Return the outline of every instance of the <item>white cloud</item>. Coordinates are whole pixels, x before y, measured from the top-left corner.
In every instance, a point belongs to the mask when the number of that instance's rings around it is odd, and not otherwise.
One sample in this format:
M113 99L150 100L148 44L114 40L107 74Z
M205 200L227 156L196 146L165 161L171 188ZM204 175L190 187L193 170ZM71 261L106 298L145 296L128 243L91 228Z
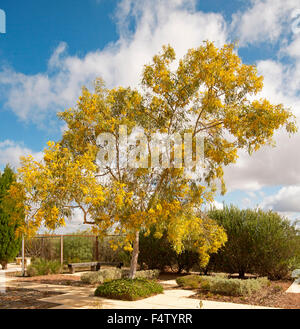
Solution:
M228 184L228 189L231 191L236 189L247 190L258 190L265 186L300 184L300 173L299 169L300 157L299 147L300 143L300 134L298 133L289 137L286 131L282 130L276 132L274 138L276 144L275 148L268 146L262 148L250 157L246 151L239 152L240 157L236 164L229 166L225 168L225 180ZM298 127L300 128L300 99L299 95L300 91L300 60L294 62L288 65L270 60L257 62L258 72L264 76L264 88L259 97L265 97L275 104L282 104L291 109L296 118Z
M0 85L6 86L6 106L22 119L38 122L49 114L57 112L74 105L83 85L89 86L95 78L101 76L106 82L109 87L120 86L137 86L139 82L143 65L150 61L153 55L160 51L163 44L171 44L176 50L178 57L184 56L188 48L199 46L203 40L210 39L220 46L226 42L226 24L221 14L197 12L194 7L194 0L161 1L157 0L144 1L122 0L118 8L117 22L121 36L117 42L109 44L105 49L87 53L83 58L67 54L67 47L66 43L60 43L49 60L47 72L34 75L26 75L16 72L11 68L5 68L0 73ZM131 19L135 20L136 31L130 32L125 26Z
M21 156L25 156L32 155L37 160L41 160L43 156L42 152L34 152L28 148L24 147L23 143L18 143L10 140L6 140L2 142L0 142L0 167L4 167L5 165L9 164L14 168L20 167L19 166L20 162L20 158Z
M250 43L273 42L277 42L280 36L292 33L293 15L292 17L294 11L300 8L299 0L252 0L249 9L243 12L238 12L233 15L231 29L233 33L239 41L241 45L252 44Z
M196 12L194 0L161 1L157 0L142 1L122 0L118 8L117 22L121 37L117 42L109 44L105 49L88 53L82 57L68 54L67 45L62 41L49 59L47 72L34 75L26 75L15 71L11 68L6 68L0 71L0 86L5 86L6 104L19 118L40 122L50 113L55 113L75 104L83 84L89 85L97 76L102 76L110 87L121 85L137 86L143 65L151 60L152 56L160 50L162 45L170 43L175 49L178 57L183 56L188 48L197 47L205 39L215 41L217 46L223 45L228 40L228 30L222 14ZM237 189L250 190L258 190L265 186L300 184L300 172L298 168L300 161L300 133L290 139L285 132L277 132L276 136L277 148L264 147L250 158L245 152L240 152L240 158L236 164L225 169L225 179L230 191ZM290 23L293 10L300 7L299 0L265 0L252 0L250 9L234 14L231 28L239 32L241 44L250 44L254 42L275 41L284 34L291 33ZM266 60L257 62L259 73L263 74L265 86L261 96L268 98L273 103L282 103L292 108L295 114L300 117L300 58L299 54L300 34L283 43L278 55L290 56L290 64L278 61ZM7 146L0 159L11 158L13 162L17 163L18 154L24 149L18 143L13 146ZM135 31L129 31L129 23L133 18L135 25Z
M74 233L80 231L84 231L90 229L91 229L92 226L88 224L84 224L83 221L83 215L81 210L77 209L75 209L72 217L65 220L66 221L66 225L58 228L52 232L50 233L59 234L63 234ZM44 234L50 231L44 227L46 226L42 226L39 230L39 234Z
M284 49L287 54L291 57L298 59L299 59L300 55L300 34L299 32L296 36L295 34L294 40L290 43L286 49Z
M284 187L279 190L277 194L266 197L263 201L261 205L261 207L267 209L271 209L278 212L291 213L295 213L300 212L300 185L291 185L293 186Z
M215 200L214 201L208 204L204 207L204 211L208 211L213 208L220 210L223 209L223 203L219 202Z

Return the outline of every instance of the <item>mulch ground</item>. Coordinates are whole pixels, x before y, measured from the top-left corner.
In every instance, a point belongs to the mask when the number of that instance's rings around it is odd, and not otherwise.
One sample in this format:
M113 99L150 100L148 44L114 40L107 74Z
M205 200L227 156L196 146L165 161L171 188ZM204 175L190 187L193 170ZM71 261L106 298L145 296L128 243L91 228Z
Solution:
M31 289L15 288L7 288L5 293L0 293L0 309L46 309L54 307L60 305L58 304L41 301L39 299L50 297L56 295L62 294L58 292L46 291L42 292L35 290Z
M285 291L289 288L293 281L271 281L269 286L261 289L257 292L252 294L251 296L243 297L238 297L215 295L211 293L195 292L197 293L190 298L198 298L201 300L205 300L236 303L243 304L249 304L259 306L272 307L288 309L300 309L300 294L296 293L286 293Z
M56 274L52 274L54 275L37 276L33 277L20 277L17 282L31 282L45 284L61 285L70 286L85 287L89 287L89 286L93 287L95 285L84 284L86 283L81 282L81 280L79 276L66 275Z

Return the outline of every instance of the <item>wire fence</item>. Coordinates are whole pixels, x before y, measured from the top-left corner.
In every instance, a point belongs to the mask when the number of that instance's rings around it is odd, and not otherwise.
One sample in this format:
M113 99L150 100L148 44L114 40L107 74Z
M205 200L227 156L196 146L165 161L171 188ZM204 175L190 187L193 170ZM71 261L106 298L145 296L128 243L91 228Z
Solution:
M25 257L29 257L33 260L38 258L42 259L59 261L63 264L82 262L100 261L107 262L120 262L127 263L128 254L120 248L115 251L110 247L110 241L112 240L117 241L121 236L110 235L102 238L92 235L74 235L38 235L30 239L25 239ZM19 257L23 256L20 253Z

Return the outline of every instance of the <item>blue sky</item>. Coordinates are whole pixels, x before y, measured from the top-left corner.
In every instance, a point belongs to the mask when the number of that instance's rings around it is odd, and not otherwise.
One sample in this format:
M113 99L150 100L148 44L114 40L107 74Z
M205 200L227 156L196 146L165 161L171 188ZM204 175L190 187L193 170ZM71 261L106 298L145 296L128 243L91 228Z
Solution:
M143 64L149 62L152 56L160 50L162 45L170 42L180 58L189 48L199 46L202 41L208 39L221 46L226 42L239 41L238 53L246 64L256 64L260 73L265 76L265 85L262 95L275 103L282 103L291 108L298 120L300 103L300 4L298 0L139 0L63 0L59 1L17 0L0 0L0 8L6 12L6 34L0 34L0 169L8 162L17 168L19 156L30 153L39 158L48 140L59 140L64 125L56 119L56 113L74 105L83 85L89 86L95 77L102 76L110 87L118 85L137 85ZM239 161L225 170L228 193L223 197L217 196L217 203L233 203L241 207L260 207L273 209L292 218L298 218L300 211L300 169L299 133L290 140L284 132L278 132L275 137L277 144L277 149L264 148L250 158L241 152Z

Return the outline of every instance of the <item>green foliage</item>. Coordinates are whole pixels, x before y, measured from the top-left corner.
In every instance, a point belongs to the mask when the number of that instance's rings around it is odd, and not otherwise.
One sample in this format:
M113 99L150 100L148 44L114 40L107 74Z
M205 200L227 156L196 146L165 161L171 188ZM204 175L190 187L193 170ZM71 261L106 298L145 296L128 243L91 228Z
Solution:
M267 280L257 279L249 279L245 280L237 279L227 279L219 277L215 277L215 279L210 282L209 291L215 294L220 294L232 296L249 296L254 292L260 290L263 286L267 285Z
M107 237L103 236L105 237L99 238L98 244L98 248L101 261L108 262L122 262L125 266L129 266L130 264L130 260L131 256L130 253L119 246L121 244L122 238L123 237L117 236L111 236ZM111 247L111 243L112 244L119 247L116 250Z
M165 230L161 238L155 238L155 229L151 228L149 236L148 234L146 237L143 231L140 235L140 245L139 262L141 266L146 266L150 269L160 269L162 272L167 265L172 268L176 267L179 273L183 270L188 272L195 265L199 264L199 260L200 256L196 251L186 250L178 254L174 249L172 245L167 238L167 233Z
M68 236L64 237L64 259L67 263L86 262L93 261L93 251L95 239L93 238L78 236L77 237L75 233L73 236Z
M137 271L135 275L136 278L152 279L156 279L159 277L160 271L160 270L155 269L153 270L145 270ZM122 270L122 278L125 278L129 277L129 270L123 269Z
M19 223L11 218L11 214L14 210L14 200L10 200L9 205L6 201L7 194L9 190L11 185L15 182L15 174L9 166L6 166L3 173L0 173L0 262L4 268L8 262L16 257L21 247L21 238L16 236L16 231L19 227Z
M125 269L112 268L110 269L103 269L96 272L91 272L82 274L81 277L81 281L88 284L96 284L96 283L100 284L113 280L124 278L128 278L129 274L129 270ZM135 278L150 279L157 279L159 275L160 271L158 270L148 270L146 271L138 271L137 270Z
M32 277L33 276L37 276L53 274L57 274L61 272L61 264L57 261L48 260L42 259L36 259L28 266L27 270L27 274Z
M177 284L181 287L194 289L198 288L207 282L207 278L197 275L186 275L188 276L178 277L176 280Z
M244 277L244 273L253 273L268 277L271 279L281 279L288 275L290 270L295 269L295 263L300 254L299 231L288 219L283 218L278 214L271 211L265 212L259 209L255 210L247 209L243 211L231 205L231 207L226 207L222 210L211 210L208 214L210 218L215 219L218 223L224 227L228 237L228 241L225 246L216 254L212 256L208 268L217 271L224 271L230 273L239 273L240 277Z
M81 275L81 281L88 284L97 284L95 283L101 284L112 280L121 279L122 277L122 269L112 268L110 269L103 269L96 272L85 273Z
M216 294L226 295L231 296L248 296L257 291L268 284L268 278L249 279L245 280L237 279L229 279L223 276L206 276L188 275L190 276L179 277L176 281L179 286L186 288L198 289L203 292L208 292Z
M158 294L163 292L163 287L158 283L154 281L146 279L138 278L133 279L122 279L110 281L105 283L97 288L95 292L95 296L105 297L114 299L129 300L130 301L148 297L153 295Z

